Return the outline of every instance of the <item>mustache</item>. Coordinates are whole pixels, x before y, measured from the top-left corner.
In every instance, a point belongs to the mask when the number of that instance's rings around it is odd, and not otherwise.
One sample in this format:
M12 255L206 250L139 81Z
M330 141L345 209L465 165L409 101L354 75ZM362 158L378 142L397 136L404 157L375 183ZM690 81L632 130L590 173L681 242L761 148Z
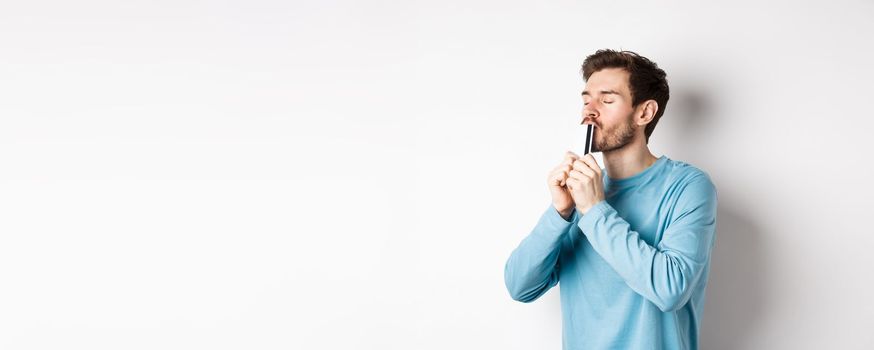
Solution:
M601 127L601 126L590 118L584 118L580 125L591 124L595 127L600 129Z

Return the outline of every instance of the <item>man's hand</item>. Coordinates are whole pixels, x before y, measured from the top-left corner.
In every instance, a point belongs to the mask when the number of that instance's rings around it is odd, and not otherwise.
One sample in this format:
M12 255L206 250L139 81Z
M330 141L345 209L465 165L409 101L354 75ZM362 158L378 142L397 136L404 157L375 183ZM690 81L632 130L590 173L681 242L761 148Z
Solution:
M566 182L571 171L573 162L580 158L572 152L568 151L565 155L563 162L552 170L549 174L548 179L548 185L552 198L554 208L559 212L561 216L567 220L570 218L574 207L574 201L566 186Z
M568 174L566 181L569 191L578 212L583 215L593 206L604 199L604 191L602 179L601 169L594 158L591 154L584 155L584 157L574 160L572 164L572 169Z

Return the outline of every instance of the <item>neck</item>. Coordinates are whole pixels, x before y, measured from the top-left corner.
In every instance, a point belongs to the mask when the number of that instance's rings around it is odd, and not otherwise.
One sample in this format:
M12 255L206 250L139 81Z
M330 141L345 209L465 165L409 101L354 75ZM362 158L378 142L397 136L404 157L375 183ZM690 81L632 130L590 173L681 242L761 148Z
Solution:
M606 169L610 178L616 180L627 178L635 175L645 170L658 160L650 151L643 137L637 137L634 141L619 149L614 150L602 153Z

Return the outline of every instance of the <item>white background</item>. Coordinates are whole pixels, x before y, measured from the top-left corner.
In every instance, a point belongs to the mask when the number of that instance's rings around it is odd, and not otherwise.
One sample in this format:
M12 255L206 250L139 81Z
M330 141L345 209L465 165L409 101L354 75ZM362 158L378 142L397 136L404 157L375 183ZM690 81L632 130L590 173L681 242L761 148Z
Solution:
M696 1L644 2L382 1L182 1L4 1L0 7L0 349L558 349L562 340L558 287L530 305L511 301L503 282L503 263L550 202L544 178L572 142L573 126L579 122L582 58L600 48L629 49L651 58L667 71L672 97L649 145L654 153L690 163L710 173L719 194L718 230L701 336L704 349L871 349L874 345L872 201L872 82L874 78L874 5L869 1L833 1L820 3L731 1L716 5Z

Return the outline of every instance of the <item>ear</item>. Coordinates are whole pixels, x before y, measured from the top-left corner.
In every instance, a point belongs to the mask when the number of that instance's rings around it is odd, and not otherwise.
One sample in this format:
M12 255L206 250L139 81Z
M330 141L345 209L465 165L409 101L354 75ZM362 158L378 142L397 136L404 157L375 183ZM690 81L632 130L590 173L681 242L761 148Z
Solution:
M658 111L658 103L653 99L642 102L638 107L638 112L635 121L637 124L642 126L647 124L652 121Z

